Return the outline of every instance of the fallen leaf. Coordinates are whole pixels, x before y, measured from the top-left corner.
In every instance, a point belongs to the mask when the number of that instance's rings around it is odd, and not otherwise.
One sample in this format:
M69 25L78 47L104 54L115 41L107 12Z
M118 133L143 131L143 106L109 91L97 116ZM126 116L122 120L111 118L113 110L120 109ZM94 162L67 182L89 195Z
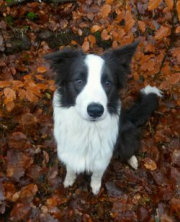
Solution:
M30 145L30 144L27 139L26 135L25 135L21 132L16 132L12 134L9 139L9 147L13 149L25 149L29 147Z
M138 21L138 25L140 30L142 31L140 32L145 32L146 28L145 22L141 21Z
M161 2L163 0L149 0L148 6L148 10L153 10L157 8Z
M15 100L16 99L16 95L15 91L10 88L5 88L3 92L4 92L5 100L4 101L6 105L8 102L11 102Z
M161 26L160 25L160 29L156 31L155 35L155 39L158 40L160 40L164 38L165 37L169 36L171 32L170 28L169 27Z
M101 26L97 25L93 25L91 28L91 33L97 32L97 31L101 30Z
M165 0L166 3L168 7L168 9L171 9L169 10L173 9L174 3L174 1L172 0Z
M24 175L25 171L33 162L33 161L32 157L28 156L28 155L23 153L16 150L8 150L6 158L7 160L7 166L6 171L7 169L7 177L12 177L18 180Z
M42 66L41 66L37 68L37 72L40 73L45 73L47 71L46 67Z
M10 220L14 221L18 221L28 219L29 213L30 215L31 207L28 205L30 204L24 203L16 203L13 208L10 215Z
M87 41L85 41L82 46L83 51L86 52L89 50L89 42Z
M170 215L173 215L174 213L175 212L178 216L180 219L180 199L178 198L172 198L170 202Z
M108 30L104 29L101 34L102 41L103 40L107 40L111 37L110 36L107 31Z
M175 73L177 74L172 74L174 75L170 76L169 80L170 84L173 84L171 85L178 83L180 80L180 73Z
M152 171L157 169L157 165L156 164L153 160L149 158L145 158L144 161L144 165L146 169L152 170Z
M109 14L111 11L111 6L109 4L105 4L105 6L104 4L100 10L101 13L103 18L106 18Z

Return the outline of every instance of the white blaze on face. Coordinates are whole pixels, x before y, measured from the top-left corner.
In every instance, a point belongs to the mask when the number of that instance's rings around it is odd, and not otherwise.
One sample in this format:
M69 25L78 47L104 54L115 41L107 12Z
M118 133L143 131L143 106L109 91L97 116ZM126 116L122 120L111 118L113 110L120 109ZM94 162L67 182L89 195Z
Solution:
M89 54L91 55L87 55L84 62L85 62L87 69L87 82L85 86L79 95L77 96L76 101L76 108L81 117L87 120L91 119L90 118L87 112L87 107L92 103L97 103L103 106L104 107L104 111L103 115L98 118L100 120L105 118L107 113L107 97L105 92L101 83L101 79L104 65L104 60L99 56Z

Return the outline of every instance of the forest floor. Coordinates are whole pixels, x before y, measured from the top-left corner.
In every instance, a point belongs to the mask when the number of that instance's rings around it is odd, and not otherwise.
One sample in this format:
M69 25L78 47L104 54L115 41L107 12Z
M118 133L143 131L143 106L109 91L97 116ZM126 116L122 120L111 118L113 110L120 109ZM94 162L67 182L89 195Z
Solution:
M31 2L9 6L9 1L2 0L0 4L0 124L0 221L26 221L30 222L79 221L139 221L174 222L180 220L180 116L179 108L180 104L180 24L180 1L172 0L142 0L138 1L112 0L80 0L76 2L55 5L41 2ZM136 40L141 40L132 63L132 72L128 79L127 88L120 92L125 106L131 105L136 98L139 90L148 84L159 87L163 93L163 98L159 100L159 107L143 130L142 147L138 155L139 167L136 172L118 158L113 158L104 176L101 191L96 197L92 194L89 183L90 179L89 175L79 175L78 179L72 187L65 189L62 184L65 174L65 168L57 159L56 147L52 133L53 125L52 96L55 89L53 73L48 62L43 59L44 55L53 52L66 46L76 48L81 47L86 52L100 53L109 48L114 48L131 43Z

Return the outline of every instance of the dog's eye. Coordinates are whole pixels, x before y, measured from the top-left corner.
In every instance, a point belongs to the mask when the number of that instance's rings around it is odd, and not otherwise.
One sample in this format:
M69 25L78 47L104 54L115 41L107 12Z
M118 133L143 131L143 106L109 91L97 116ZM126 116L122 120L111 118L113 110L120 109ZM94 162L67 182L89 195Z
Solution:
M83 80L82 79L78 79L76 80L75 81L76 85L81 86L83 85Z
M104 87L108 89L111 87L112 83L111 82L107 80L106 82L105 80Z

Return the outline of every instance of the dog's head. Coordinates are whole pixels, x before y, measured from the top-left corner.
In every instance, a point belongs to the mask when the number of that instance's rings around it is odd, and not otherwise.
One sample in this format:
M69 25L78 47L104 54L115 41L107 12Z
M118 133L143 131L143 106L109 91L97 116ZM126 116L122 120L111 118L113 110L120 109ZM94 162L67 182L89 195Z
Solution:
M95 121L104 119L107 115L107 113L113 114L117 114L119 106L118 101L119 101L118 90L126 85L126 77L129 72L130 74L130 66L131 60L138 44L136 41L135 43L123 47L118 49L106 51L102 56L91 54L86 55L82 51L78 50L66 49L62 51L54 53L50 55L45 56L45 58L52 60L52 67L57 73L56 83L58 92L60 96L60 103L61 107L69 107L74 106L79 114L83 119L91 121Z

